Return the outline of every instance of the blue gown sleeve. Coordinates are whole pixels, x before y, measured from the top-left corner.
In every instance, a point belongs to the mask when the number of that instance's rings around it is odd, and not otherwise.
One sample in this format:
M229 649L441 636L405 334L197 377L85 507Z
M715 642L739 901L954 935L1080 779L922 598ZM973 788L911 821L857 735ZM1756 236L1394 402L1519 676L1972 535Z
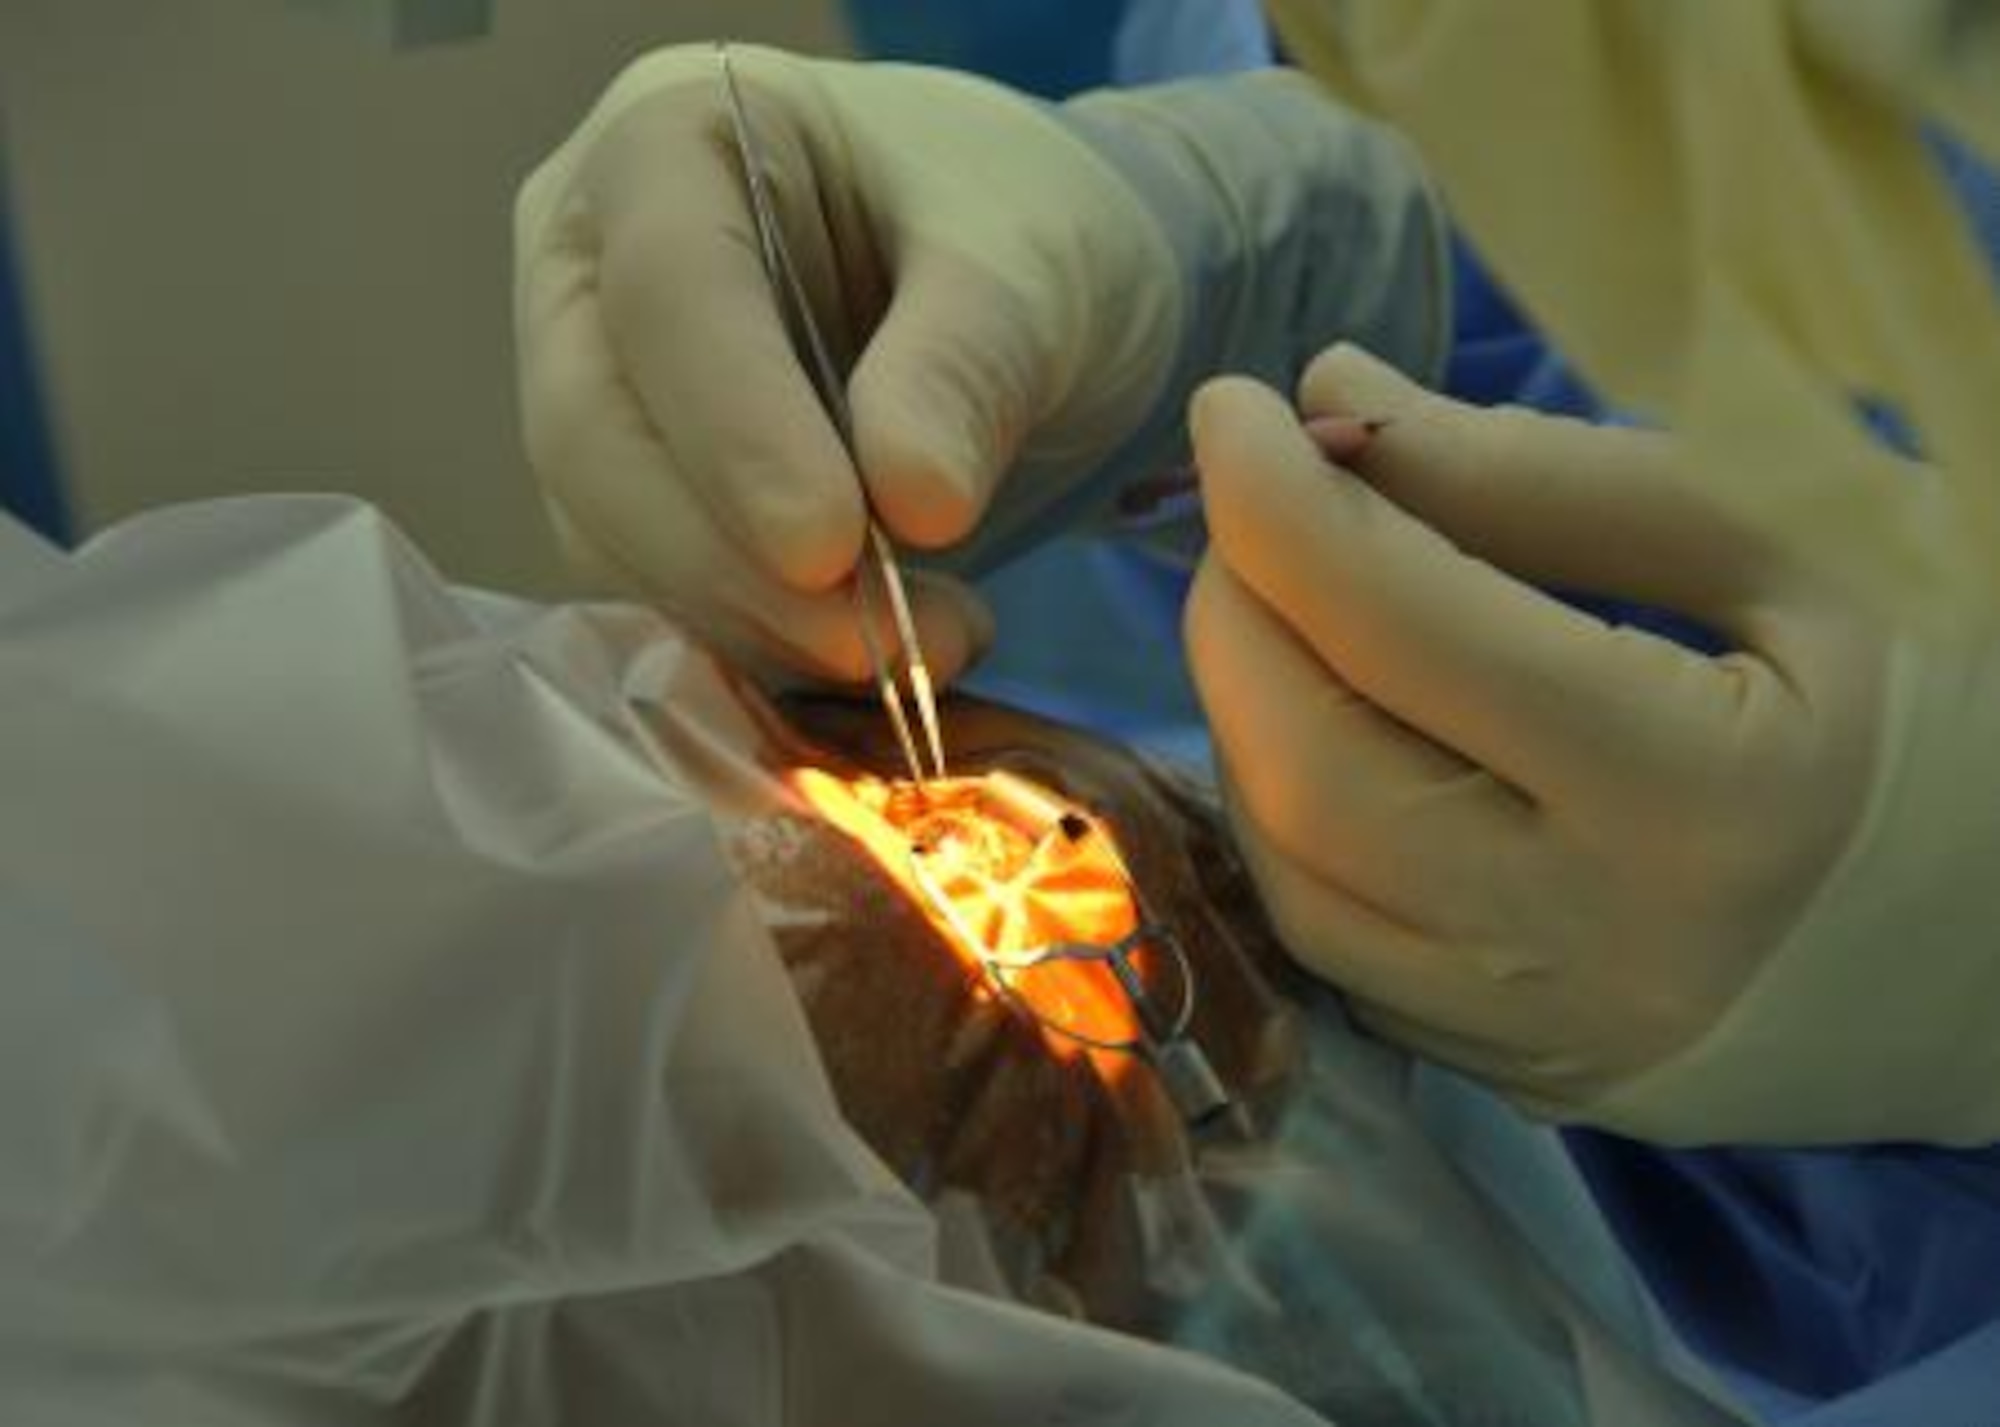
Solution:
M0 170L0 506L49 539L61 542L69 536L69 513L58 478L54 443L48 426L33 357L25 293L4 195L4 170Z

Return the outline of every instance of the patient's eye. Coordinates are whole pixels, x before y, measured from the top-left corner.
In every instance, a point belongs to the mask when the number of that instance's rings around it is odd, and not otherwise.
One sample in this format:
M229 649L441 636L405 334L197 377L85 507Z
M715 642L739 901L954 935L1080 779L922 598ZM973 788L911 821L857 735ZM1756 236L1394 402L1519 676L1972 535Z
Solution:
M971 974L1004 991L1064 1040L1058 1049L1073 1054L1079 1042L1114 1046L1133 1042L1140 1033L1131 1002L1107 963L1073 956L1044 957L1051 948L1112 948L1131 939L1141 923L1137 898L1111 837L1091 837L1098 825L1058 794L1009 771L932 781L923 787L865 776L846 780L818 769L795 772L792 784L820 815L864 848L881 869L919 905ZM1143 945L1126 953L1140 976L1146 975L1154 958Z

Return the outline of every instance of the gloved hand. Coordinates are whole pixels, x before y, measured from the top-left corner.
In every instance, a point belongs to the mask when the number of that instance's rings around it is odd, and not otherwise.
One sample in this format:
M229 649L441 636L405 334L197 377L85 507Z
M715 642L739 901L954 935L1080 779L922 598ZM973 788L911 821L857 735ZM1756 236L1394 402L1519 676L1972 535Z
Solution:
M820 62L739 46L735 65L772 174L780 214L824 329L849 360L859 474L892 537L925 551L960 544L978 528L977 558L993 561L1116 496L1085 477L1168 460L1192 374L1226 364L1286 379L1334 334L1357 331L1418 362L1434 359L1444 322L1434 206L1399 140L1345 114L1295 77L1242 80L1171 97L1107 97L1055 108L962 75L905 67ZM861 486L790 349L758 253L711 47L661 50L628 68L572 137L526 181L517 206L517 316L525 438L565 544L600 581L648 597L739 657L821 677L860 678L866 664L843 583L864 536ZM965 587L933 578L914 591L919 629L936 672L947 678L983 642L984 615Z
M1186 614L1190 656L1227 773L1236 826L1276 921L1296 956L1345 990L1361 1019L1387 1037L1489 1081L1529 1108L1662 1140L1984 1142L2000 1135L2000 640L1968 630L1957 647L1917 644L1711 504L1677 474L1671 439L1440 399L1351 347L1316 362L1302 385L1305 412L1390 419L1346 472L1321 459L1286 401L1257 385L1224 380L1196 397L1193 431L1214 542ZM1576 611L1537 586L1617 595L1689 614L1725 636L1733 651L1712 658Z

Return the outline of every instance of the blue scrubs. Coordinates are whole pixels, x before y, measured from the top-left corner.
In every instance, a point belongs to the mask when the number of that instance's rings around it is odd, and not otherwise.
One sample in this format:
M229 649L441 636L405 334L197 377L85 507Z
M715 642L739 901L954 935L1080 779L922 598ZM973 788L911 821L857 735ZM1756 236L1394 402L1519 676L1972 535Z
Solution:
M61 542L69 534L69 515L57 478L54 450L33 365L25 296L5 205L4 172L0 170L0 507L49 539Z
M950 0L849 0L846 8L859 50L877 58L942 65L983 74L1028 93L1055 99L1109 83L1134 84L1252 68L1272 62L1272 40L1258 0Z

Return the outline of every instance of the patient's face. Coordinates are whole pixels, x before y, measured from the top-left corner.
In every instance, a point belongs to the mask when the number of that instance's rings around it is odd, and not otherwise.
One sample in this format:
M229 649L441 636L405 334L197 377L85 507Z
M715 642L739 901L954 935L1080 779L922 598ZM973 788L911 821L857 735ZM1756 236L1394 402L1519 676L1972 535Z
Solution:
M1091 1049L1061 1030L1122 1042L1134 1029L1132 1008L1101 964L1051 968L1001 996L971 943L1007 953L1055 941L1114 943L1148 916L1172 931L1194 976L1193 1033L1229 1090L1253 1114L1283 1092L1297 1053L1291 1011L1273 988L1290 975L1211 809L1185 784L1110 746L1014 710L962 701L948 711L956 779L925 797L893 778L898 761L879 710L818 701L789 708L797 743L783 752L800 805L742 823L732 841L739 865L758 892L847 1118L901 1178L934 1203L977 1204L1001 1285L1022 1296L1108 1323L1143 1327L1147 1314L1138 1183L1167 1184L1184 1171L1195 1146L1152 1071L1126 1050ZM1168 1005L1179 1004L1181 980L1168 958L1142 950L1137 967Z

